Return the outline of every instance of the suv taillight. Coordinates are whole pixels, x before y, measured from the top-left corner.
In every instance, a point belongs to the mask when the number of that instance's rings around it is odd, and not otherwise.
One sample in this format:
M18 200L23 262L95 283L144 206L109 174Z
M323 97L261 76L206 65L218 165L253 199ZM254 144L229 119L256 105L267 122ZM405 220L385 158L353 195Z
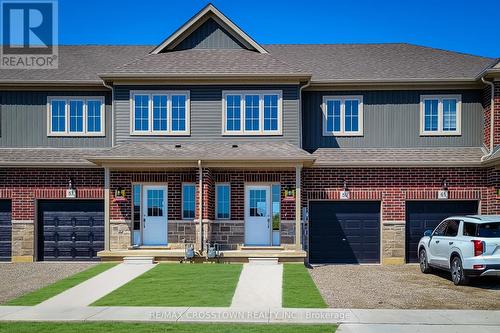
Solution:
M474 256L478 256L483 254L485 249L484 242L480 240L472 240L472 241L474 244Z

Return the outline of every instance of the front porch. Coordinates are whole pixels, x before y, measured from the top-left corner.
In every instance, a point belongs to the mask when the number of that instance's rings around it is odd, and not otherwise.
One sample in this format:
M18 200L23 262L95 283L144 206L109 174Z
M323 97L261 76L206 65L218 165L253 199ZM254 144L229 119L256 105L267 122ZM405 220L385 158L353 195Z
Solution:
M212 261L228 263L245 263L249 261L249 258L276 258L280 263L289 262L297 262L302 263L307 255L304 250L287 249L281 246L276 247L248 248L243 247L237 250L222 250L219 257L215 259L207 259L206 252L198 252L193 259L194 262L199 262ZM102 261L121 261L126 257L150 257L156 262L179 262L185 258L185 251L182 249L172 249L167 247L162 249L134 249L102 251L98 254Z
M249 258L276 258L280 261L304 261L306 253L303 249L301 210L301 176L303 164L310 163L308 155L285 160L277 154L264 158L260 157L242 156L227 160L217 156L213 159L174 161L166 160L162 153L155 156L160 160L150 160L153 154L139 164L132 156L92 158L93 162L105 167L105 249L97 254L103 261L120 260L126 257L152 257L156 261L179 261L185 258L186 246L193 246L195 254L194 261L206 261L207 244L218 244L218 261L231 262L247 262ZM239 153L247 145L229 145L230 152ZM173 148L176 153L183 151L184 145ZM161 145L157 149L172 149Z

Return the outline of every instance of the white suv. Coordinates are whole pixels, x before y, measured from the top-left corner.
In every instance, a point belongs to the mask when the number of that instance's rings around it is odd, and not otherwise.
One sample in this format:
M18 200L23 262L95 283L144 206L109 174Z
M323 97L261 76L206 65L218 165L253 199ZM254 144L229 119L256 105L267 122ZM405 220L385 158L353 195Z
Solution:
M426 230L418 245L420 268L423 273L428 273L434 268L446 270L451 272L452 279L455 285L467 284L469 277L488 276L495 276L500 277L500 215L477 215L475 216L460 216L450 217L441 222L434 230Z

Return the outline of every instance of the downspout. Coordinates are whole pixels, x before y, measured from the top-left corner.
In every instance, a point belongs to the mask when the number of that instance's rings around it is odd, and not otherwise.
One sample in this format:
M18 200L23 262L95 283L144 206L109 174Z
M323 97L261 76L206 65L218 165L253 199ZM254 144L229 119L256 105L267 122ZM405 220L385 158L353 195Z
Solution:
M481 157L481 161L483 161L490 157L493 154L494 150L494 112L495 108L494 103L494 97L495 87L494 83L491 82L484 79L484 77L481 77L482 82L488 85L490 85L491 89L490 113L490 145L489 152L485 155Z
M302 148L302 104L302 93L303 89L309 87L311 83L309 79L307 82L307 83L299 88L299 113L298 117L299 117L298 121L299 125L299 147Z
M200 253L202 253L203 249L203 215L202 217L203 209L203 178L202 164L201 160L198 160L199 182L199 204L198 208L199 220L199 224L200 232L199 237L200 241L199 248Z
M114 145L115 138L114 127L114 104L114 91L113 87L109 85L103 80L103 86L111 90L112 95L111 106L111 130L112 148Z

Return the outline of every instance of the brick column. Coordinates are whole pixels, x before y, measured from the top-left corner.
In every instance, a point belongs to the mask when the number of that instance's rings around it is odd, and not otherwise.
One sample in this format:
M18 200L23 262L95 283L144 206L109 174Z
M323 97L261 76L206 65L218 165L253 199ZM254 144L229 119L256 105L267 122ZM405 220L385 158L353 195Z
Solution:
M382 197L381 242L382 240L381 259L382 264L387 265L399 265L405 263L405 197L401 190L402 189L394 188L388 190L383 193Z

